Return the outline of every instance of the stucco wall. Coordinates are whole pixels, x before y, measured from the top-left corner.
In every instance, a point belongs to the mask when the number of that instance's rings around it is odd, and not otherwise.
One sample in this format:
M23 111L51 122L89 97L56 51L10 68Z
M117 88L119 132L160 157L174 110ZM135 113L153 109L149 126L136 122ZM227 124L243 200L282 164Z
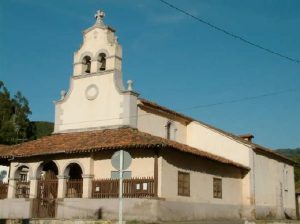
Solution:
M10 219L8 218L15 219L23 219L30 218L31 212L31 203L29 199L25 199L19 198L21 199L6 199L0 200L0 219Z
M228 205L205 203L183 202L175 202L152 199L123 199L124 220L142 220L147 222L168 221L216 220L223 221L227 219L233 221L241 218L240 215L240 207L237 205ZM95 218L102 217L103 219L116 220L118 217L118 199L64 199L59 204L57 212L57 218L63 219L86 218Z
M255 154L255 163L254 167L255 175L255 194L256 216L258 218L271 217L278 218L285 218L287 214L287 216L295 217L295 199L294 176L294 170L292 166L283 163L273 159L262 156L264 155Z
M128 151L132 157L132 162L130 166L127 170L132 172L132 177L154 177L154 157L153 159L154 154L152 151L148 150L132 150ZM108 152L103 152L95 154L94 157L94 178L97 179L107 178L111 178L111 171L116 171L116 169L112 166L111 162L111 158L114 152L110 151L106 151Z
M177 152L163 151L162 154L162 191L161 196L167 200L174 201L191 201L196 202L217 204L240 205L242 204L242 175L239 169L227 166L201 158ZM190 196L178 196L178 171L188 172L190 175ZM213 198L213 177L222 178L222 199Z
M208 127L196 121L189 123L187 129L187 144L189 145L214 154L228 159L236 162L242 164L251 168L253 165L253 152L251 148L230 138L224 134ZM253 205L254 197L253 199L254 189L253 173L251 169L242 180L243 204L249 206ZM247 215L250 216L254 208L248 207Z
M71 84L70 91L63 101L56 103L56 109L55 132L60 132L65 130L101 127L119 125L123 124L122 114L124 111L124 95L121 95L116 89L114 81L114 73L109 74L100 75L77 79L71 79ZM93 101L86 98L86 90L91 85L96 85L98 89L98 95Z
M243 144L238 142L219 132L203 125L195 121L188 124L187 129L187 144L194 147L199 148L202 150L218 155L236 162L242 164L246 166L250 166L250 159L249 157L251 150L250 148Z
M175 139L172 140L174 140L181 143L186 144L186 126L179 122L171 120L165 117L161 116L151 113L149 113L145 111L140 108L138 108L138 118L137 127L140 131L164 138L166 138L167 134L166 126L169 121L175 126L171 127L176 129L175 134Z
M57 214L56 218L67 219L84 218L82 219L90 218L101 218L111 220L111 219L115 220L118 219L118 207L119 199L65 199L60 201L58 205ZM158 218L156 216L157 210L157 205L156 200L142 199L123 199L123 204L124 220L135 220L154 221Z

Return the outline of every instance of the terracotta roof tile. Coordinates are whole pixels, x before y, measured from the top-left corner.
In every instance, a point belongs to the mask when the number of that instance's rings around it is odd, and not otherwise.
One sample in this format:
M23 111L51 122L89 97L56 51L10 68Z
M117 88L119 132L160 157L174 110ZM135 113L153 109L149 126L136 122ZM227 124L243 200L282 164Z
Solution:
M10 150L0 151L0 157L4 158L15 157L27 157L37 155L55 154L64 153L72 153L89 152L113 149L130 148L170 148L202 157L225 164L231 165L240 168L249 170L249 168L240 164L224 158L180 143L155 136L130 128L122 128L118 129L110 129L94 131L54 134L37 140L31 141L16 145L10 146Z
M140 102L155 109L165 111L165 112L182 118L187 120L188 123L194 121L199 123L226 136L234 140L250 147L256 152L258 152L262 153L266 156L273 158L277 160L285 162L292 165L298 164L295 161L282 155L277 153L270 149L265 147L246 140L243 137L245 136L238 136L234 134L215 127L206 123L187 116L165 107L153 102L149 101L145 99L139 98Z

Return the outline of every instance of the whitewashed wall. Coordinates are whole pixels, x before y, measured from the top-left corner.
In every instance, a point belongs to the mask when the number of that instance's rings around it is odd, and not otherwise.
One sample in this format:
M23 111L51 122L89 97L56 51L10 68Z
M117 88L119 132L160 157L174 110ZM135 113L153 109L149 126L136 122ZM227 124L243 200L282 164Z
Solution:
M294 175L294 170L292 166L277 161L255 153L255 164L254 168L255 176L255 198L256 212L257 218L269 216L270 217L281 218L285 218L284 212L291 217L295 217L295 198Z
M222 165L219 163L210 161L182 153L166 151L161 153L162 157L162 168L161 178L162 184L161 195L162 197L172 201L186 201L204 203L235 205L242 206L242 177L241 172L239 169ZM178 171L188 172L190 175L190 196L178 196ZM216 198L213 197L213 179L214 177L222 179L222 199Z
M167 135L167 131L166 126L169 121L171 121L173 126L172 127L171 134L172 140L174 140L181 143L186 144L186 126L181 123L177 121L171 120L165 117L161 116L151 113L149 113L145 111L140 108L138 108L138 118L137 127L140 131L164 138L166 138ZM175 137L173 133L175 128Z

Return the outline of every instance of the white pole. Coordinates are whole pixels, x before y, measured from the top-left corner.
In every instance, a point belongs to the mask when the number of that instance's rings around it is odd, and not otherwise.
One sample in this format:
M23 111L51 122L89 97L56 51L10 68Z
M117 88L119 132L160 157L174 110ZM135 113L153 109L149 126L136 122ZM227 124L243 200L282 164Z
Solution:
M123 154L123 150L120 150L120 163L119 180L119 224L122 224L123 222L123 202L122 198L123 190L123 159L124 161Z

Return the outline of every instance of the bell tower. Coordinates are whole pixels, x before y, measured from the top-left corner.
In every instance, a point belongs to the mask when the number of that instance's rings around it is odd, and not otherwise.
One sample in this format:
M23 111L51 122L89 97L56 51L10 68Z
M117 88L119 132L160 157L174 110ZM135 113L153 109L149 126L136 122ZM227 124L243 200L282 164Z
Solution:
M96 20L94 25L83 32L83 42L80 47L74 54L73 73L70 80L70 87L68 92L61 91L61 99L55 102L55 133L112 128L127 126L136 127L137 101L138 94L132 91L131 81L128 89L126 90L123 85L122 74L122 49L115 34L116 30L104 24L105 12L98 10L95 15Z
M95 15L96 21L94 25L83 32L83 43L79 50L74 54L74 70L73 75L76 76L86 75L98 73L106 73L109 71L116 70L121 72L122 68L122 48L118 43L117 38L115 34L115 30L109 26L104 25L104 21L105 12L98 10Z

